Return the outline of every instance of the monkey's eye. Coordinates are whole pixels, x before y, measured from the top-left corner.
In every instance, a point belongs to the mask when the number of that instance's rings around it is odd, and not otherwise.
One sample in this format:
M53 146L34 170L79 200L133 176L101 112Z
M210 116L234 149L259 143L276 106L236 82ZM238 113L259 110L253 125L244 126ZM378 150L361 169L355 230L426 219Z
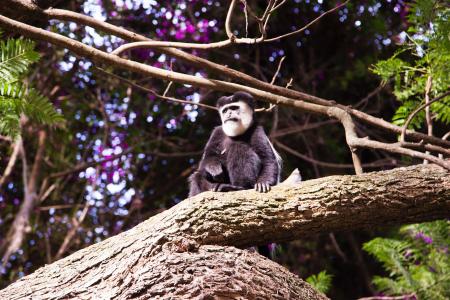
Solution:
M228 106L222 109L222 114L225 114L228 110L235 111L239 110L240 108L240 106L238 105L231 105L229 106Z

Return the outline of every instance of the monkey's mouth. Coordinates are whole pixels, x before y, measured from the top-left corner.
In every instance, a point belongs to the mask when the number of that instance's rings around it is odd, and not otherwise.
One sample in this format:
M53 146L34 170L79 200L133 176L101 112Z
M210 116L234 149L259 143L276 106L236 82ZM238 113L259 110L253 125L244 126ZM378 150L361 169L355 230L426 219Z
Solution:
M237 122L238 120L238 118L228 118L230 119L227 119L226 118L225 123L231 121L233 122Z

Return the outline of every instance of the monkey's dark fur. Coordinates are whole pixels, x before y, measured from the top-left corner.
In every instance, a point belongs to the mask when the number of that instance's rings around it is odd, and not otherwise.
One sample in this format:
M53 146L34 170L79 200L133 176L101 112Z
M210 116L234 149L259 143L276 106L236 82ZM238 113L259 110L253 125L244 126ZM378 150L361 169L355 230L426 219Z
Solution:
M278 182L280 171L280 167L273 149L267 136L262 127L256 124L253 116L254 106L254 102L253 98L250 94L242 92L238 92L229 97L222 97L216 102L219 109L224 106L236 102L244 102L248 104L251 109L252 118L249 127L243 134L231 137L226 135L223 130L222 126L215 127L205 148L198 170L189 177L190 184L189 196L193 196L204 191L227 191L247 189L253 189L257 183L269 187L258 191L266 191Z

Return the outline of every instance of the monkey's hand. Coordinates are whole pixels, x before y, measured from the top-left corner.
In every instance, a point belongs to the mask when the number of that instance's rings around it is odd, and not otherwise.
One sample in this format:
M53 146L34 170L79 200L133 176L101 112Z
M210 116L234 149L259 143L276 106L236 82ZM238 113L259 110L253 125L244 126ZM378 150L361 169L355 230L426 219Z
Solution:
M220 182L223 176L223 170L222 166L219 162L213 161L211 161L205 165L205 170L210 177L211 177L212 181L216 182Z
M255 190L262 193L268 193L266 192L270 191L271 187L269 183L267 182L259 182L255 184Z

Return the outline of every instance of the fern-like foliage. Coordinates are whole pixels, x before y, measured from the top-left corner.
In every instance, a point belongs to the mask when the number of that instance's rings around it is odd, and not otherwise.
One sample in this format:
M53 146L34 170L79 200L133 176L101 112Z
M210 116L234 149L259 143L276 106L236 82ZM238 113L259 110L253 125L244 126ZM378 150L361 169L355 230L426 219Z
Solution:
M39 60L39 55L34 49L35 45L33 41L21 39L8 39L8 40L0 42L1 55L0 56L0 82L11 82L16 81L24 74L28 72L28 69L31 64Z
M330 274L328 274L325 270L318 273L319 274L309 276L306 280L307 282L317 290L325 294L331 287L332 281L332 277L334 277Z
M376 238L365 244L363 248L383 264L384 268L389 272L389 277L383 277L377 276L372 280L378 289L390 295L404 295L413 293L420 299L450 299L450 258L448 253L450 244L450 222L443 220L427 223L410 225L402 227L399 232L404 239Z
M412 111L424 103L426 86L429 77L432 81L432 86L429 95L430 99L437 97L448 91L450 86L450 7L442 0L433 1L427 0L416 0L410 4L408 19L410 26L402 35L405 40L397 53L390 58L377 63L371 69L374 73L380 76L383 82L394 78L394 94L401 103L393 118L393 123L402 126ZM431 105L430 109L436 120L450 125L450 95ZM424 124L424 114L418 114L410 124L410 128L421 128Z
M22 114L28 117L30 121L42 124L53 125L62 121L62 116L54 108L49 99L40 94L34 88L27 88L21 81L23 76L28 73L30 65L39 59L38 53L34 51L34 44L31 40L17 39L9 39L5 41L0 41L0 134L15 138L20 135L20 117Z

